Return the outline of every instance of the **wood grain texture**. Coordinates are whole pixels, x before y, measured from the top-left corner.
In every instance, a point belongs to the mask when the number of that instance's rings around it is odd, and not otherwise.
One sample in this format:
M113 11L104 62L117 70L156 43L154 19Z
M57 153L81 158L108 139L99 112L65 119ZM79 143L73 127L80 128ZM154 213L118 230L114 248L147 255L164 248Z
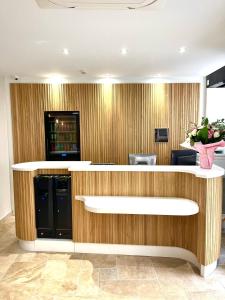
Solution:
M221 233L220 225L222 200L221 192L222 188L222 183L221 178L211 179L202 179L190 174L179 173L125 172L72 172L72 186L73 200L78 195L142 196L177 197L182 197L194 200L199 204L200 209L200 213L196 215L184 217L164 216L117 215L109 214L97 214L86 211L82 202L77 200L73 201L73 240L77 242L145 245L171 246L182 247L196 254L200 264L207 265L216 260L219 256Z
M222 192L222 178L206 179L198 178L193 175L183 173L149 172L72 172L72 196L74 200L76 195L140 196L182 197L194 200L198 203L200 211L197 215L184 217L129 215L97 214L86 211L82 202L75 200L73 202L73 240L76 242L145 245L172 246L185 248L195 253L200 264L207 265L218 259L220 252L221 230ZM14 171L14 190L16 225L16 234L19 239L31 241L36 239L35 212L35 204L33 182L33 177L39 174L70 174L67 170L58 169L52 170L43 169L31 172Z
M33 180L34 176L38 173L35 171L31 172L15 171L13 172L14 186L14 191L15 211L16 235L19 239L28 241L32 241L36 239L36 233L35 212L35 202L34 189Z
M210 179L206 180L202 179L202 183L200 188L204 197L200 198L199 204L200 208L200 213L198 219L198 229L199 227L198 236L198 255L204 263L201 264L207 265L211 263L217 259L220 255L221 245L221 228L222 204L222 177L218 178Z
M41 175L49 175L47 174L54 175L59 175L57 174L63 175L67 175L71 173L67 170L69 169L38 169L37 173Z
M34 183L33 181L35 176L39 174L63 174L67 175L71 173L65 169L40 169L32 172L24 171L13 171L14 187L15 216L16 226L16 235L19 239L24 240L31 241L36 239L36 231L35 210L35 206Z
M80 111L81 133L81 159L96 162L114 162L118 164L128 164L128 153L156 153L158 157L157 164L169 164L171 149L178 149L185 138L185 130L188 126L189 121L197 122L199 106L199 83L178 83L176 84L100 84L64 84L60 85L40 84L11 84L11 101L13 125L14 163L29 161L45 160L44 121L44 111L67 111L76 110ZM158 127L169 127L169 143L154 143L154 129Z

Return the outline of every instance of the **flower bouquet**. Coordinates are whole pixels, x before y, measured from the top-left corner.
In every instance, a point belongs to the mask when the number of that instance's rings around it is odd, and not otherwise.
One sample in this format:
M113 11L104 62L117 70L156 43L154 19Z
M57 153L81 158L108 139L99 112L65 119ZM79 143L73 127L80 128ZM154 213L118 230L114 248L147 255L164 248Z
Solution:
M186 133L187 137L186 143L188 143L191 148L199 152L200 167L207 169L211 169L214 159L214 154L215 150L219 147L225 147L225 119L220 119L210 124L207 118L202 118L201 126L197 126L195 123L191 123L190 127Z

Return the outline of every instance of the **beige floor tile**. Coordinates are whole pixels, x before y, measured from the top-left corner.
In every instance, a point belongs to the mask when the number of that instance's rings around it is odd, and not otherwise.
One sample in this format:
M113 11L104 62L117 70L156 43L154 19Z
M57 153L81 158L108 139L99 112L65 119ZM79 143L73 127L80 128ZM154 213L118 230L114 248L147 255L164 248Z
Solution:
M105 294L102 296L98 295L97 297L95 296L82 297L80 296L54 296L54 299L52 300L145 300L145 299L143 299L139 297L129 297L121 296L109 295ZM151 300L148 298L146 300Z
M71 254L70 257L71 260L76 259L77 259L80 260L78 259L82 260L84 255L83 253L73 253L75 254Z
M111 280L115 280L119 279L117 277L117 268L115 267L113 268L102 268L98 269L99 271L99 280L102 281Z
M128 266L152 266L152 259L150 257L144 256L133 256L121 255L117 255L117 259L116 260L117 266L125 265Z
M15 290L7 290L9 291L3 290L5 291L0 291L0 299L3 300L54 300L52 296L46 296L42 295L42 296L37 294L33 294L31 290L30 291L22 290L21 291Z
M43 271L42 272L40 280L40 286L39 293L43 295L47 294L48 295L66 294L69 292L73 292L77 290L77 279L79 272L79 268L77 268L75 272L71 275L75 275L71 277L68 273L68 269L66 261L54 260L48 260Z
M18 242L15 237L14 218L12 217L0 222L0 300L81 300L152 300L156 299L165 300L210 299L225 300L225 265L221 264L212 275L205 279L199 276L199 270L183 260L167 258L145 257L135 256L84 254L78 253L74 254L62 253L34 253L25 251L19 248ZM223 235L222 244L225 250L225 235ZM223 263L223 254L219 262Z
M46 263L45 267L42 272L41 277L41 279L48 280L50 277L52 281L53 280L57 281L62 280L65 278L67 271L67 266L66 262L58 260L48 260Z
M164 287L175 289L173 288L183 289L188 292L193 292L218 291L222 291L223 287L221 283L217 280L216 280L212 277L204 278L194 272L188 263L186 265L175 268L155 268L158 279L161 286L166 286Z
M35 252L27 252L17 255L16 262L33 262L35 259L37 255Z
M26 251L22 250L19 246L18 241L14 238L13 242L8 235L7 239L9 239L8 241L4 240L1 240L0 243L0 253L7 254L17 254L26 253Z
M116 266L116 256L114 255L110 255L92 254L84 254L82 259L85 260L87 260L92 263L93 267L98 268L111 268Z
M215 292L200 292L190 293L189 295L189 299L192 300L224 300L225 298L225 293L221 292L213 291Z
M1 255L0 253L0 281L1 279L5 274L8 270L10 266L14 263L18 255L17 254Z
M140 265L134 266L127 266L123 265L125 266L119 266L117 267L118 279L121 280L137 280L141 279L150 280L157 279L155 269L152 267L148 267Z
M223 287L224 289L225 287L225 265L221 265L223 266L218 266L216 270L209 276L208 280L214 280L215 282L219 282Z
M178 282L174 281L174 282L163 281L159 281L161 292L167 300L174 299L178 300L179 299L188 300L188 291L185 289L184 289L183 285Z
M104 291L116 295L138 297L146 297L146 294L147 295L152 298L149 299L163 299L163 296L160 290L160 288L157 280L120 280L114 281L116 280L112 280L110 281L106 281L100 282L100 288Z
M10 267L6 273L3 277L1 281L1 283L11 285L21 285L25 284L28 286L36 288L37 287L36 282L37 280L41 278L41 273L44 267L44 265L45 264L41 263L21 262L14 262Z
M174 258L160 257L151 257L152 263L154 267L161 268L159 267L168 268L174 268L185 265L187 262L183 260Z
M49 260L66 260L70 259L71 255L70 253L43 253L41 254L46 254Z

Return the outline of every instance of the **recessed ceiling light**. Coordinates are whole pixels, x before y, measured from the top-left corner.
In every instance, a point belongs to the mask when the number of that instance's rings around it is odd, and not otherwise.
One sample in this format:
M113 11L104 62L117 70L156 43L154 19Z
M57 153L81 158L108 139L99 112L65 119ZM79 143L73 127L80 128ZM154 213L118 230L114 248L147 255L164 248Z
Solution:
M107 84L118 83L118 80L111 74L105 74L101 76L101 79L97 80L97 83L102 83Z
M182 54L186 52L186 48L187 47L183 46L179 48L179 53Z
M63 54L66 55L70 54L69 53L69 50L66 48L63 49Z
M47 77L46 81L45 81L46 83L55 84L59 84L66 83L67 81L63 75L59 74L49 74Z
M121 50L121 54L124 55L126 55L128 51L127 48L122 48Z

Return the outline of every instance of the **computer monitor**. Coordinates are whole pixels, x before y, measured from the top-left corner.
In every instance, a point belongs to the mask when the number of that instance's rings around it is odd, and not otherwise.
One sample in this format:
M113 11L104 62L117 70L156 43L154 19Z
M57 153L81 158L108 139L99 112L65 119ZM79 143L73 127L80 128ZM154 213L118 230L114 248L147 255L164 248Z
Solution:
M172 150L171 153L171 165L196 165L196 158L197 152L193 150Z
M128 157L129 165L155 165L156 163L156 155L154 154L129 154Z

